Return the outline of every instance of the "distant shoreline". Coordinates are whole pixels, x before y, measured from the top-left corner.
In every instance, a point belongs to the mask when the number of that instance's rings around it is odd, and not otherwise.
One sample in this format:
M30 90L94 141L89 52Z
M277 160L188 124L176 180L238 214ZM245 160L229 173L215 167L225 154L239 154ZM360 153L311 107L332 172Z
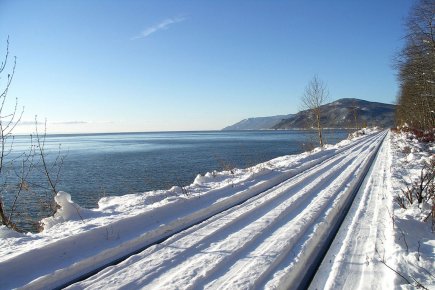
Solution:
M46 136L55 137L81 136L93 136L98 135L96 136L107 135L118 135L141 134L148 134L171 133L207 133L230 132L255 132L268 131L272 132L281 131L315 131L315 128L308 129L302 128L290 128L286 129L252 129L230 130L226 130L222 129L216 130L192 130L170 131L142 131L120 132L104 132L82 133L47 133ZM357 128L323 128L323 130L354 130ZM23 133L13 135L19 137L27 137L35 134L31 133L26 134L24 133Z

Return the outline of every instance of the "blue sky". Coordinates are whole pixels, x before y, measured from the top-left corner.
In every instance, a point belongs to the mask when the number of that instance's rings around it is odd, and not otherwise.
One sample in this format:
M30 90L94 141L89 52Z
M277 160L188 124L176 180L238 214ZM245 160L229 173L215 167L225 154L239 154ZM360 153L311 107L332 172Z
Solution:
M394 54L401 48L404 20L413 2L409 0L327 1L316 0L300 1L119 1L78 0L72 1L0 1L0 52L4 55L6 39L9 34L11 54L17 56L16 74L8 96L10 100L18 97L20 105L26 106L22 124L17 131L30 130L25 124L37 115L40 120L48 119L48 132L99 132L122 131L199 130L219 129L247 117L294 113L298 111L301 96L308 81L316 74L328 84L331 100L347 97L356 97L371 101L394 102L398 89L395 73L391 66Z

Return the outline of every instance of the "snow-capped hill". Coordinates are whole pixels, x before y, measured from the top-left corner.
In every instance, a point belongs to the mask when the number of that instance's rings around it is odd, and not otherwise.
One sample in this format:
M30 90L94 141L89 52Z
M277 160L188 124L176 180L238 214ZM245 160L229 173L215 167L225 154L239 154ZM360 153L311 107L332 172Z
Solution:
M359 127L363 125L376 126L387 128L394 127L394 123L395 105L383 103L375 102L352 98L343 98L322 106L322 123L324 128L350 128ZM233 125L224 128L223 130L253 130L276 129L305 129L313 126L312 121L307 111L301 111L296 114L282 115L267 117L249 118L241 121ZM358 124L355 126L355 116L356 115Z
M282 120L290 117L294 115L290 114L288 115L281 115L266 117L260 117L248 118L241 121L235 124L226 127L222 130L257 130L270 129L277 124L282 121Z
M385 128L393 127L394 123L395 105L350 98L344 98L321 106L321 121L324 128L348 128L359 127L363 125L373 126L377 126ZM308 111L301 111L289 118L283 120L272 128L275 129L285 129L308 128L315 126L313 118L311 118ZM355 118L357 123L355 125Z

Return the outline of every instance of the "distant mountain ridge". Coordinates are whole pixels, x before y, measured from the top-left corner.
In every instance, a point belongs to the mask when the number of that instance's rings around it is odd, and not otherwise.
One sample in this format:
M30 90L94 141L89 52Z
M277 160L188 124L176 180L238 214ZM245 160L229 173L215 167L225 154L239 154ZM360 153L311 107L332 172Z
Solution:
M358 127L365 124L370 126L375 125L381 127L388 128L394 126L395 105L352 98L344 98L333 102L326 104L321 107L322 112L321 121L324 128L351 128L355 127L355 113L357 117ZM267 117L245 119L233 125L224 128L223 130L247 130L288 129L305 129L314 127L313 121L308 111L301 111L295 114Z
M279 115L267 117L260 117L248 118L241 121L235 124L226 127L222 130L258 130L269 129L276 125L283 120L291 117L294 114L290 114L288 115Z

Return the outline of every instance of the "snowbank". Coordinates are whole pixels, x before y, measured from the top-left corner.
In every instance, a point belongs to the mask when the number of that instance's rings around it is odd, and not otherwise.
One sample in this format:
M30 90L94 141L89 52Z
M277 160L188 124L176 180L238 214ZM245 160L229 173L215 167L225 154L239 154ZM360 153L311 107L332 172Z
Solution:
M388 257L392 264L397 265L396 270L407 278L414 286L407 284L405 280L399 277L396 278L396 284L400 285L405 288L413 289L419 283L430 289L435 289L435 278L432 273L435 273L435 242L434 233L431 228L432 222L429 216L432 208L433 199L419 204L415 201L411 206L408 202L405 209L400 206L396 201L394 204L394 219L395 239L396 247L392 255ZM392 133L392 169L391 167L393 197L402 196L402 190L407 190L407 185L410 186L412 182L419 179L422 169L429 164L435 161L435 143L421 143L410 133Z
M71 200L71 195L65 192L61 191L54 197L55 202L60 208L56 212L53 217L49 217L42 220L41 222L45 230L47 230L56 224L62 223L68 221L73 221L82 220L85 218L89 218L96 215L91 214L94 213L90 210L82 208Z
M380 128L378 127L372 127L368 128L363 128L349 134L348 139L352 140L358 137L366 135L369 135L376 132L380 131Z

